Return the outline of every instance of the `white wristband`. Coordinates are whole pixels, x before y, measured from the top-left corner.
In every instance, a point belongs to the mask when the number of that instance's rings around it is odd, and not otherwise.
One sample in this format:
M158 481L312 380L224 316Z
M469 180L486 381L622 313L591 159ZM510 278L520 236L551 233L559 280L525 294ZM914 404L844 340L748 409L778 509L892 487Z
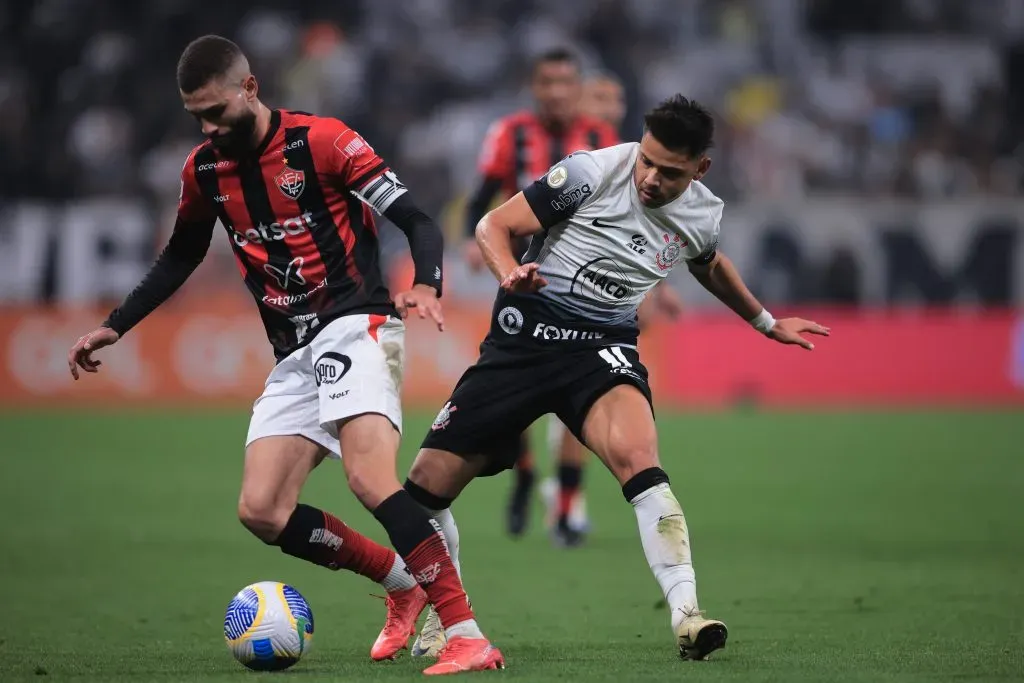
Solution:
M763 309L756 317L749 321L753 327L763 334L766 334L771 331L775 324L775 319L767 309Z

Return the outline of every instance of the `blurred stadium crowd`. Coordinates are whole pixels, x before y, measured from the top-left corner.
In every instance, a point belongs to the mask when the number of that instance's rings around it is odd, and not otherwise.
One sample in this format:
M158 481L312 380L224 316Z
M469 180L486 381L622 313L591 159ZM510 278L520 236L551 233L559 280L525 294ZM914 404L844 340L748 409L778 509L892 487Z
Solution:
M530 103L526 84L530 57L554 45L568 45L579 52L587 71L608 71L623 80L629 108L624 137L638 135L643 110L678 90L710 104L721 120L710 185L723 199L795 199L834 193L930 199L982 195L1013 196L1024 180L1024 94L1008 85L1024 81L1024 0L578 0L342 0L289 4L264 0L148 0L39 0L0 6L0 197L60 200L91 197L144 197L166 215L176 202L180 164L199 137L198 125L182 111L174 80L175 61L186 42L202 33L221 33L237 40L249 55L267 104L337 116L361 131L398 172L423 206L447 222L450 236L458 235L459 200L472 184L480 142L490 120Z

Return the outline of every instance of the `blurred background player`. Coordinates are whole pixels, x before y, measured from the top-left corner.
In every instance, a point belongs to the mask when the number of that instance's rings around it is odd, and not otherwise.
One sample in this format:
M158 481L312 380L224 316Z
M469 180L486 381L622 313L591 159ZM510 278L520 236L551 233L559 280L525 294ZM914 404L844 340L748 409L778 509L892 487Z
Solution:
M548 451L558 453L559 478L545 478L540 489L547 511L546 520L554 530L556 540L566 545L578 545L590 528L582 485L582 473L587 451L583 444L570 433L558 419L551 417L548 422ZM587 77L582 86L581 110L584 114L603 120L620 132L626 115L627 105L623 83L609 72L598 72ZM640 306L637 313L641 331L660 315L672 320L676 319L682 311L682 297L666 282L662 282L651 291Z
M489 129L480 157L480 180L468 203L465 220L467 241L464 247L464 258L472 270L479 271L485 264L474 237L476 225L497 198L506 199L530 184L566 155L576 150L592 150L617 144L618 136L614 125L581 111L582 81L580 63L575 54L563 47L542 53L533 63L530 84L535 109L516 112L494 122ZM507 509L507 530L513 536L519 536L527 529L529 505L535 479L534 466L528 433L524 433L520 442L514 483ZM568 461L559 460L559 521L554 530L555 540L564 546L576 545L583 536L568 525L568 512L578 493L581 480L582 446L578 442L567 447ZM521 258L530 244L526 239L515 243L516 258Z

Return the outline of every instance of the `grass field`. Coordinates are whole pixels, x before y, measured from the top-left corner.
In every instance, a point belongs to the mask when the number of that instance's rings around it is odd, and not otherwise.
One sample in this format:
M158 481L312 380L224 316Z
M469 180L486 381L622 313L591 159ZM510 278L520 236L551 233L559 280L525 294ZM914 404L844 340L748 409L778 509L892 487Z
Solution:
M461 528L466 583L482 626L507 655L508 670L477 676L528 681L1003 681L1024 679L1024 413L789 414L732 413L661 417L663 460L689 519L703 609L730 625L730 645L707 664L678 661L659 591L643 559L630 508L604 470L589 470L589 500L595 532L587 548L555 551L535 523L529 538L513 543L500 531L508 476L477 482L453 508ZM107 413L94 414L10 413L0 416L0 516L0 681L239 681L275 675L291 681L417 681L424 663L405 657L394 663L372 664L367 651L382 622L383 608L365 579L304 564L252 539L234 518L246 413ZM310 601L317 621L314 648L303 662L284 674L251 674L231 659L222 639L223 609L244 584L265 578L293 583ZM385 538L379 526L348 495L338 463L328 463L314 474L305 501L326 507L377 539ZM412 415L403 465L430 419Z

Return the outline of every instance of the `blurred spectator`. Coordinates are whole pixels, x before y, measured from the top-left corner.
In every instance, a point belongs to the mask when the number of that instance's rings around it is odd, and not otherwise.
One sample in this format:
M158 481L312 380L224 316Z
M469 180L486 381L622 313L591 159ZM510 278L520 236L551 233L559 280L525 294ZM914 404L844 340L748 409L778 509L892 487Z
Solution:
M524 66L536 52L561 43L578 49L588 70L608 70L623 78L627 110L624 133L638 135L643 111L659 99L680 90L709 104L721 120L712 184L725 199L789 198L836 193L933 198L1019 192L1024 174L1024 128L1018 122L1024 98L1012 85L1023 70L1024 10L1020 1L876 0L696 0L680 5L673 0L593 0L584 11L572 4L522 0L348 0L287 6L267 0L162 0L141 4L120 0L45 0L6 6L0 13L0 154L0 193L6 198L137 197L156 203L154 214L163 216L177 198L178 174L186 153L199 139L199 129L182 111L174 85L174 64L185 43L202 33L219 32L237 39L250 56L268 104L340 117L363 133L415 191L419 202L437 215L460 205L488 122L525 103Z

